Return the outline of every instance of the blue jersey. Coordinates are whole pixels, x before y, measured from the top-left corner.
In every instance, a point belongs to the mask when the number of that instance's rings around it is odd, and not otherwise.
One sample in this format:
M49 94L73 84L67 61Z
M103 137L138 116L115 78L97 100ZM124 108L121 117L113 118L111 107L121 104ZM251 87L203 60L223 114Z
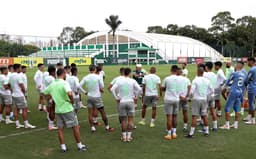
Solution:
M247 81L248 87L248 92L252 93L256 93L256 66L254 66L249 70L248 74L247 79L246 83Z
M230 93L242 94L244 90L246 85L245 82L246 84L246 78L247 80L246 73L245 75L242 71L238 71L233 73L232 73L229 79L227 80L226 85L230 87Z

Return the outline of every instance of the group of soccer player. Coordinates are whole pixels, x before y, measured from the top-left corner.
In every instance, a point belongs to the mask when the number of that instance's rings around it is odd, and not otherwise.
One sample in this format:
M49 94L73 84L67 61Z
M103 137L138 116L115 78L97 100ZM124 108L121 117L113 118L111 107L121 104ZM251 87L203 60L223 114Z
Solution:
M186 137L191 138L194 136L196 126L198 121L203 125L202 133L206 136L210 133L208 118L208 110L213 119L212 131L218 131L218 117L221 117L221 95L227 101L225 105L225 117L226 121L224 125L219 127L221 129L238 128L238 124L239 114L244 112L243 107L239 108L244 102L244 98L248 93L249 109L249 115L245 118L246 124L255 124L255 116L254 100L256 93L256 67L254 58L248 58L248 66L251 67L248 73L245 71L243 62L237 62L234 69L230 63L226 63L226 77L222 69L222 62L209 62L197 65L197 75L191 83L188 77L188 71L184 63L180 69L177 65L171 65L170 74L162 82L155 67L150 67L149 74L143 69L141 64L136 64L136 70L132 72L131 68L120 68L120 75L112 80L108 87L108 89L115 99L121 127L121 141L126 142L133 141L132 132L135 127L134 121L135 109L139 101L142 100L142 109L140 125L146 125L145 119L147 107L152 106L152 115L150 123L151 128L155 127L156 113L157 104L164 91L164 110L166 115L167 125L167 135L163 137L167 140L177 139L177 117L179 110L182 110L183 118L183 131L186 132ZM74 134L77 143L78 151L86 151L88 146L81 144L79 125L77 117L77 113L80 108L86 108L82 105L81 94L87 95L88 120L92 133L96 132L96 126L100 123L97 121L99 112L100 113L107 132L113 132L114 128L110 127L102 99L102 94L104 91L104 83L105 75L102 65L90 65L88 74L79 82L78 76L78 70L75 64L63 67L60 62L55 66L49 66L45 73L43 64L38 64L38 70L34 76L34 80L39 96L39 101L38 110L47 112L48 126L49 131L57 129L62 152L67 152L67 147L64 142L64 127L73 128ZM27 94L28 84L26 73L26 67L19 64L15 64L8 67L1 67L0 84L0 122L4 121L3 114L5 107L5 124L15 123L10 119L13 111L16 128L36 128L28 122ZM192 101L192 117L190 131L188 131L188 114L190 101ZM235 115L234 124L230 125L230 113L233 108ZM20 124L18 116L20 111L25 125ZM53 124L56 117L56 123L57 127ZM212 72L214 68L217 73Z

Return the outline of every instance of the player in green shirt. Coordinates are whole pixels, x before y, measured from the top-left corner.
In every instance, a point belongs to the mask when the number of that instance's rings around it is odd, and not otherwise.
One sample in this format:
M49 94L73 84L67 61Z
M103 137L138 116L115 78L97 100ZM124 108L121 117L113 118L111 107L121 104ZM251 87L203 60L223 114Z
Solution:
M59 140L61 144L61 148L62 152L66 152L67 148L64 142L64 126L68 128L73 128L75 140L76 140L78 149L80 151L86 151L87 147L81 143L79 126L77 118L73 110L73 98L72 91L68 82L64 80L66 75L64 69L63 70L62 68L57 70L57 74L58 78L47 87L43 92L46 95L51 95L51 96L55 103L55 110L57 121L58 130L58 134Z

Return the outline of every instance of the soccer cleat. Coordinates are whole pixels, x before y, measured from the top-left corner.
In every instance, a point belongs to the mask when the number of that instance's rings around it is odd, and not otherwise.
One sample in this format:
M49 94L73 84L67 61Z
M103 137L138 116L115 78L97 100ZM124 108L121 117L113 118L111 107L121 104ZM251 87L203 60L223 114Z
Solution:
M230 113L230 116L233 117L235 116L235 112L233 111L234 112Z
M116 130L114 128L109 127L109 128L105 130L108 132L114 132Z
M33 129L37 127L35 126L34 126L28 123L29 124L25 124L25 127L26 129L29 128Z
M209 135L209 133L204 133L204 136L208 137Z
M243 120L243 121L247 121L251 120L251 115L247 115Z
M195 136L188 134L184 137L191 139Z
M250 125L255 125L255 120L250 120L246 122L245 123L245 124Z
M141 120L138 124L142 125L146 125L145 121Z
M48 126L48 130L50 131L54 130L58 130L59 129L55 126Z
M85 145L82 145L79 149L78 147L78 151L82 151L80 152L84 151L87 151L88 149L89 148Z
M169 140L173 139L171 138L173 137L169 134L168 133L165 137L164 135L164 139Z
M10 124L15 123L14 121L10 120L6 120L5 123L6 125Z
M184 134L185 133L189 130L185 127L183 129Z
M150 123L150 128L154 128L155 126L155 124L154 123Z
M177 134L175 133L172 134L172 139L177 139Z
M130 142L134 139L131 137L129 138L128 139L127 137L126 142Z
M218 128L213 128L211 129L213 132L217 132L218 130Z
M125 137L121 137L121 141L123 142L127 142L127 138Z
M222 126L218 128L225 130L229 130L230 128L230 126L228 126L225 124Z
M23 128L24 126L25 125L18 124L17 126L16 124L16 129Z
M68 150L69 149L61 149L61 153L66 153Z
M233 124L229 126L231 127L230 128L238 129L238 125Z

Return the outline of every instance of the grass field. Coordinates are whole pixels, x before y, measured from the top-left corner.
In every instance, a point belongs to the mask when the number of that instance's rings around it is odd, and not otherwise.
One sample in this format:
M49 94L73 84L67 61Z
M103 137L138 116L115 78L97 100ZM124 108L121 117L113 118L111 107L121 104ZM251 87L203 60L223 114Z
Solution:
M59 143L57 137L57 133L54 131L49 132L46 128L47 124L45 113L37 111L37 99L38 99L33 80L35 69L28 69L29 93L29 97L28 101L30 110L32 111L29 115L29 120L32 124L37 126L37 129L32 130L22 129L17 130L14 125L6 125L0 122L0 159L13 159L20 158L24 159L45 158L52 158L57 159L66 158L83 159L81 158L94 159L99 158L109 159L132 158L145 158L150 159L163 158L182 159L188 158L192 159L205 158L209 159L216 158L234 159L251 158L256 154L254 147L256 144L256 126L247 126L240 122L239 129L227 131L221 130L214 133L212 131L209 137L204 137L201 133L196 133L195 138L191 139L187 139L183 137L182 126L182 113L179 114L177 134L179 139L167 141L162 137L166 134L166 121L161 101L159 105L155 128L149 128L149 123L151 111L147 112L147 126L141 126L137 124L140 120L140 108L136 111L135 123L138 127L133 133L134 140L130 143L122 143L120 140L120 127L116 113L116 107L114 99L106 89L103 98L106 111L109 116L110 125L117 130L112 133L106 133L104 127L98 127L96 134L91 134L87 119L88 117L86 108L79 111L79 116L82 141L89 146L88 152L78 152L73 137L72 130L68 129L65 130L65 141L70 151L64 154L60 153ZM114 77L118 75L119 66L105 66L104 69L107 76L105 82L106 87ZM157 73L162 79L169 74L170 65L161 65L157 67ZM88 67L79 67L79 79L88 73ZM188 66L190 79L193 79L195 75L195 65ZM219 121L219 125L224 123L223 116ZM85 98L83 95L83 103L85 104ZM148 70L149 66L144 68ZM212 123L210 119L210 127ZM189 118L191 122L190 114Z

